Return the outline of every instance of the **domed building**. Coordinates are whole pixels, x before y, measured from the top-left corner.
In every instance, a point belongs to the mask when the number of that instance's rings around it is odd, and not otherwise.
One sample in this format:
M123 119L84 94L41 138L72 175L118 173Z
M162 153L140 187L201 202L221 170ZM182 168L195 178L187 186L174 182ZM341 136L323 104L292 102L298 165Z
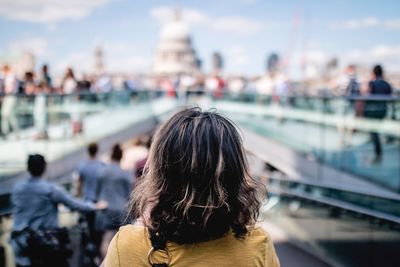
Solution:
M180 10L176 9L174 13L174 20L163 26L161 30L159 43L155 55L153 65L153 74L158 75L176 76L184 74L188 74L192 75L200 72L200 61L197 57L196 52L193 48L188 26L182 22L181 17Z

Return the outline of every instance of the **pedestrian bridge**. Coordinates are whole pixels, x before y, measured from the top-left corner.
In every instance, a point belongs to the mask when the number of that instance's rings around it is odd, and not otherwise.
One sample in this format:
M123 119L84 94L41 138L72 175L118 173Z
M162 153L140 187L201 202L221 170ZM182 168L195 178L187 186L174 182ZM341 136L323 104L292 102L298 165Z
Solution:
M176 97L167 96L157 91L142 91L131 94L121 91L112 94L48 95L46 101L46 114L34 114L35 99L20 97L18 115L20 128L0 141L0 210L3 215L10 214L9 193L14 183L25 176L25 161L29 153L41 153L49 160L48 177L69 187L72 180L71 175L76 165L84 156L86 144L93 141L99 142L104 154L114 142L124 142L136 135L152 130L173 112L184 106L199 106L205 109L213 108L231 118L240 128L254 175L267 184L270 193L269 200L263 207L262 214L263 224L282 245L276 247L285 266L400 266L400 258L396 249L400 244L400 98L378 99L374 101L386 101L388 108L387 116L383 121L354 116L349 99L298 96L276 98L271 96L248 94L229 94L216 98L209 94L180 94ZM373 145L370 141L370 132L379 133L383 149L382 159L375 161ZM37 133L34 119L41 115L47 122L45 138ZM63 219L66 224L73 225L75 216L67 215ZM2 216L2 227L6 234L10 222Z

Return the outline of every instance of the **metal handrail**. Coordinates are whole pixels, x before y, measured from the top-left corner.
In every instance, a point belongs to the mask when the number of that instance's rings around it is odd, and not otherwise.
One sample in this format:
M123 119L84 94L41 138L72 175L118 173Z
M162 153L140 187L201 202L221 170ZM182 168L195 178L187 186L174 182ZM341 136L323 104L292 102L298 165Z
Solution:
M370 209L358 206L357 205L334 199L322 196L315 197L309 194L305 193L294 192L290 190L283 189L272 186L269 187L270 192L278 194L286 195L295 197L319 203L330 206L336 207L341 209L350 211L365 215L379 219L395 223L400 225L400 217L388 214Z
M400 201L400 194L393 193L390 195L377 192L373 192L364 190L359 188L360 187L353 187L351 188L345 185L339 184L329 184L329 185L316 181L297 180L288 178L280 177L271 177L271 179L278 180L278 181L294 183L321 188L321 189L334 190L346 192L359 195L387 200L392 201Z
M400 101L400 95L393 94L391 95L370 95L372 94L355 96L341 95L315 95L292 93L282 95L274 94L269 94L254 92L232 92L226 89L221 92L221 96L227 96L231 95L236 96L249 96L272 97L279 96L289 98L318 99L316 100L356 100L391 101ZM141 88L137 90L131 90L121 89L113 90L109 92L102 92L80 91L75 92L71 93L61 93L57 92L49 93L40 93L47 97L58 97L56 96L65 97L81 96L100 95L107 95L124 92L133 93L166 93L167 91L161 89L153 88ZM214 92L207 90L198 90L192 89L180 91L179 89L175 92L202 93L213 95ZM17 93L13 96L22 97L33 97L37 95L33 94ZM0 92L0 98L6 95L4 92Z

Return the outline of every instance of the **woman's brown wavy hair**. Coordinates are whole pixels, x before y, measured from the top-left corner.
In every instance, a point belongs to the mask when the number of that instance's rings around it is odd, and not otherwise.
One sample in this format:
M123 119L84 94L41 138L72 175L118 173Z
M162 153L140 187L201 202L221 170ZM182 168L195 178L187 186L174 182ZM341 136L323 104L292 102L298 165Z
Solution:
M142 218L146 226L156 231L160 231L166 235L167 240L182 244L195 243L215 239L221 237L232 230L237 238L244 238L248 231L248 227L254 225L258 217L262 194L258 194L256 183L249 174L247 161L242 144L242 140L233 122L215 112L202 112L198 107L178 112L159 128L154 137L149 156L143 175L139 180L132 194L129 215L130 219Z

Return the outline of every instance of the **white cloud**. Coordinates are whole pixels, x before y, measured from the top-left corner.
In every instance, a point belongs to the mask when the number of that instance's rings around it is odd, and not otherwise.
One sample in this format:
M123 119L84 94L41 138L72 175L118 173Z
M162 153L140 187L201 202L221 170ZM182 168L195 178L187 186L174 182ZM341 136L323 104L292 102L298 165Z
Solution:
M378 45L380 46L377 46L373 47L368 55L375 59L380 61L395 60L399 63L400 63L400 46Z
M254 34L260 32L264 27L264 25L260 22L259 21L244 17L238 16L233 16L231 17L227 17L217 18L213 24L214 29L222 31L224 31L245 35L250 34Z
M294 52L290 60L291 69L295 69L301 67L305 67L306 65L315 67L317 71L322 71L323 69L330 60L337 57L341 66L345 66L348 64L354 64L362 66L369 67L375 64L382 64L387 69L391 71L400 71L400 45L390 45L383 44L364 49L356 48L344 53L338 54L333 53L319 48L311 49L305 53ZM298 75L298 72L293 74Z
M93 57L92 53L88 53L87 51L78 51L67 54L61 60L57 61L54 62L54 68L53 65L51 66L55 73L64 74L65 70L69 67L73 68L76 72L82 72L86 73L92 71L93 69Z
M126 42L106 42L103 46L105 53L115 55L127 55L131 54L136 51L143 49L142 46L136 43ZM101 43L103 42L98 42Z
M48 42L46 39L39 37L34 37L30 38L17 40L11 42L7 45L7 49L10 54L20 54L23 52L30 52L32 53L36 56L44 56L44 55L49 53L48 48Z
M381 44L364 50L362 49L354 49L345 54L342 58L345 62L350 63L361 64L365 65L380 64L384 65L387 68L393 71L400 71L400 45L387 45Z
M310 50L305 54L305 58L306 60L318 65L323 65L327 63L330 57L329 56L325 51L319 50Z
M125 42L106 42L101 45L104 53L103 60L106 71L113 72L121 72L125 73L134 72L146 72L150 67L151 59L146 57L146 54L143 48L139 45L135 43ZM54 69L59 73L63 73L67 67L71 67L78 73L92 73L94 69L94 56L95 46L93 46L92 50L85 50L73 52L68 54L56 63Z
M400 64L400 46L380 45L378 45L366 50L356 49L351 50L346 56L347 57L351 60L365 62L367 61L372 62L378 62L391 61L395 60L396 61ZM368 55L367 57L364 55Z
M363 51L359 49L354 49L352 50L345 55L345 58L349 61L351 62L358 61L364 57Z
M107 65L107 69L113 72L120 72L125 73L138 72L143 73L148 72L150 68L151 63L150 65L151 60L150 59L143 56L139 56L135 55L136 56L126 57L122 57L112 58L108 64Z
M243 4L252 5L250 4L255 4L255 3L259 1L257 0L240 0L240 2L242 2Z
M136 43L128 42L109 42L104 44L105 63L107 70L114 72L144 72L150 69L151 59L145 56L147 54L145 48L141 45Z
M362 20L363 25L366 27L374 27L379 25L380 24L380 20L378 18L374 17L367 17Z
M400 19L393 19L391 20L386 20L384 23L385 28L392 29L400 29Z
M306 67L306 68L311 66L316 67L322 69L326 64L332 57L332 56L325 51L321 49L316 48L305 52L294 52L290 59L290 66L292 67L294 66L302 68Z
M67 19L78 19L88 15L96 8L104 5L111 0L67 0L69 1L61 0L0 0L0 16L10 19L17 20L40 23L52 23Z
M229 60L229 62L226 62L231 66L229 67L236 66L240 66L248 63L249 61L249 59L245 49L241 46L237 45L231 47L226 50L226 55Z
M206 14L198 10L189 8L182 8L180 11L182 15L182 19L186 22L190 24L202 24L206 23L210 20L209 19ZM174 11L171 7L165 6L160 6L154 8L150 10L150 15L155 19L161 24L165 23L172 20L174 16Z
M345 21L337 21L330 24L331 28L336 30L339 29L355 30L371 28L397 29L400 29L400 19L389 19L383 20L376 17L366 17L364 18L347 20Z
M46 28L48 32L55 32L57 29L57 24L53 23L48 23L50 24L47 24Z
M295 80L304 78L304 77L313 79L321 76L327 64L334 56L330 53L320 48L317 41L312 41L315 42L315 46L306 51L294 50L293 52L284 64L288 64L284 67L288 68L289 75Z
M222 31L242 35L249 35L258 33L263 30L274 25L273 23L263 21L259 21L254 19L241 16L226 16L213 18L198 10L189 8L182 8L181 11L183 21L191 25L201 25L206 27L211 30ZM159 6L161 7L156 7L150 10L151 17L161 24L164 24L172 20L174 16L174 11L171 7L163 6Z
M367 18L348 20L343 22L343 28L348 29L352 29L369 28L379 26L381 22L378 18L374 17L365 17Z

